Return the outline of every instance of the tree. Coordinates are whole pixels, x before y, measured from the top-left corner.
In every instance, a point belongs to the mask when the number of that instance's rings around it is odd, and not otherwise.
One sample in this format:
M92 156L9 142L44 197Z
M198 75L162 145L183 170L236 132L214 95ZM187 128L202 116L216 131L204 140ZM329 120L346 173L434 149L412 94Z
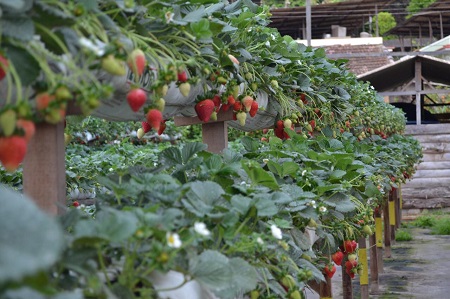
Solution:
M395 27L397 23L396 22L394 17L391 13L387 12L379 12L377 16L378 20L379 34L382 35L391 29ZM374 18L372 27L375 28L376 24L376 20Z
M408 17L410 17L414 14L418 12L427 7L433 3L437 1L435 0L411 0L409 4L406 9L409 13Z

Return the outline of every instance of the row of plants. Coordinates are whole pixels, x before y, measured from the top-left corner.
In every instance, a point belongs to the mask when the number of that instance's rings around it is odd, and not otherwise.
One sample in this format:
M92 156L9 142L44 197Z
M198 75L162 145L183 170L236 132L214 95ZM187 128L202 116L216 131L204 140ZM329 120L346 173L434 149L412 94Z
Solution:
M310 280L323 281L325 272L332 276L333 262L346 264L352 277L360 268L355 254L357 249L353 240L371 233L373 222L373 210L384 202L386 193L403 181L421 155L417 140L397 134L385 139L375 135L360 142L350 133L340 134L333 139L331 129L324 128L325 134L309 139L286 128L291 138L283 141L275 136L262 143L259 138L242 137L241 141L244 147L239 151L227 150L221 155L205 152L206 146L199 142L167 147L144 164L127 161L128 167L98 177L97 183L106 188L106 192L97 194L94 211L86 214L83 209L72 207L53 224L54 229L65 232L56 243L44 243L38 250L29 244L9 258L17 262L10 265L15 271L2 266L0 288L5 298L28 298L39 294L57 298L62 294L80 298L152 298L165 293L158 284L158 276L173 270L184 278L179 287L193 280L220 298L235 298L246 295L256 298L302 298L302 291ZM13 225L22 218L5 214L1 221L10 223L9 230L22 229L17 242L35 242L23 227ZM21 255L28 254L38 258L44 251L54 257L49 262L31 267L23 265ZM11 194L4 193L2 206L15 204ZM98 163L115 156L106 149L103 155L98 157ZM43 231L33 237L46 239L53 230ZM34 233L35 221L29 221L30 228ZM137 151L142 151L142 146L135 147Z
M11 171L15 170L26 153L27 141L34 131L34 122L58 123L63 120L68 107L76 106L85 116L92 113L116 120L145 120L138 136L142 136L152 129L159 134L163 133L166 120L177 114L197 114L201 122L213 121L218 114L231 109L236 119L231 125L245 131L274 127L280 119L286 127L295 126L310 134L316 133L326 126L331 126L336 130L353 130L361 140L370 132L385 136L403 129L403 117L401 112L379 102L374 91L357 83L355 78L343 66L344 61L327 61L324 49L313 50L302 45L288 36L281 37L276 29L267 27L270 15L268 8L245 0L226 3L215 0L207 0L188 3L181 1L113 1L109 0L85 1L36 1L26 0L15 2L1 1L3 27L0 48L1 61L0 128L0 162ZM130 105L119 115L109 115L109 105ZM270 121L261 121L266 116Z

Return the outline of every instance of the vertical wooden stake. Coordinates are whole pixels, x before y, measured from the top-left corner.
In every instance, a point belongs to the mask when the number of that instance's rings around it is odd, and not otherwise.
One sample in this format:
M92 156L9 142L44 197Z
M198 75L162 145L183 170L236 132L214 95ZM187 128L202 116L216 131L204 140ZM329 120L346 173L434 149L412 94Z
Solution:
M383 205L384 231L384 257L389 258L391 257L391 235L390 231L391 229L389 217L389 202L387 199L386 201Z
M396 229L399 229L401 225L402 220L401 205L401 187L400 184L398 189L397 187L395 200L396 210Z
M369 237L370 259L370 293L373 294L377 294L379 291L379 284L378 265L378 253L377 255L378 248L376 242L376 238L375 234L373 234Z
M223 121L224 122L220 122L206 123L202 124L202 133L203 143L208 144L208 151L214 153L222 153L224 149L228 148L228 139L227 122Z
M383 267L384 269L383 262L383 222L381 216L381 207L380 207L375 210L374 214L375 220L375 235L377 251L377 260L376 258L377 268L379 273L383 273Z
M319 286L319 295L320 299L332 299L332 285L331 278L325 275L325 282L321 282Z
M369 284L368 265L367 250L366 245L366 241L365 237L360 237L358 241L359 250L358 251L358 261L362 268L362 272L360 276L360 285L361 299L369 299Z
M396 198L396 193L395 189L394 189L390 191L389 195L388 208L389 216L390 234L391 244L395 243L396 220L396 209L395 202L396 204L395 196Z
M353 292L352 279L346 272L345 262L347 261L347 258L344 258L342 266L342 285L343 295L343 299L353 299Z
M61 122L56 125L47 124L45 123L37 124L35 136L30 140L23 167L23 177L24 193L31 197L42 210L54 215L63 213L66 199L65 161L64 127L64 123Z

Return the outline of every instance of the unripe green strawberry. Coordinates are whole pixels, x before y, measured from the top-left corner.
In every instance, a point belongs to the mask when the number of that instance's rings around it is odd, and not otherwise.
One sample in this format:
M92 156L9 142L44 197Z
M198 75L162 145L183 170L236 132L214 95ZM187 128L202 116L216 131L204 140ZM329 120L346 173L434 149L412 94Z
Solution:
M44 119L47 123L54 124L56 124L60 122L64 119L65 115L65 109L57 108L53 108L45 114Z
M278 82L277 80L271 80L270 85L274 88L278 88L279 87Z
M241 126L245 126L247 115L247 113L243 111L239 111L238 113L237 111L236 117L239 122L239 123Z
M16 113L13 109L9 109L0 114L0 127L3 131L3 135L7 137L12 135L15 129L16 125Z
M157 109L161 111L161 112L164 111L165 107L165 100L162 98L157 98L159 99L155 100L154 105Z
M293 289L296 285L296 282L294 278L290 275L288 275L290 274L286 275L282 278L281 282L289 291L292 287Z
M69 89L65 86L61 86L56 89L54 94L55 94L56 99L61 100L69 100L73 97Z
M189 95L191 87L189 83L187 82L183 83L182 82L179 86L179 89L181 93L184 97L187 97Z
M258 299L260 295L260 292L257 290L252 290L250 293L250 299Z
M295 291L291 293L289 298L292 299L303 299L303 298L299 290L295 290Z
M254 82L250 84L252 85L250 86L253 91L256 91L258 88L258 84Z
M357 259L357 255L353 253L349 254L348 253L347 259L352 262L356 261Z
M210 120L215 121L217 121L217 112L215 111L213 111L210 116Z
M163 97L167 95L168 89L168 85L166 84L162 84L164 85L158 86L158 88L156 90L157 94L158 94Z
M363 229L364 234L368 235L368 236L372 235L373 232L372 231L371 227L368 225L364 225L362 231Z
M308 132L313 132L313 130L312 126L308 123L307 125L306 123L306 128Z
M113 75L118 76L122 76L126 75L126 70L125 66L123 62L115 58L114 55L111 54L107 56L102 58L101 63L101 67L107 72Z
M234 99L238 98L240 89L238 85L234 85L236 86L233 86L232 94L234 98Z
M139 128L137 131L137 138L140 139L145 135L145 133L143 128Z
M289 128L289 130L292 126L292 121L288 118L286 119L285 119L283 123L284 127L285 128Z
M72 139L72 136L70 134L64 133L64 141L66 147L71 141Z

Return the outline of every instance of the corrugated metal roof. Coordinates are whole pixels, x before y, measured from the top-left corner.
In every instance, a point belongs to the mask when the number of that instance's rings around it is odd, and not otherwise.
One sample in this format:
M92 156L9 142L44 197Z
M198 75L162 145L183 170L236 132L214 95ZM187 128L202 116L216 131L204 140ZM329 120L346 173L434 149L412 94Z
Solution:
M359 36L359 32L363 25L369 21L369 17L373 17L377 11L382 11L383 7L389 4L393 0L354 0L344 2L336 3L315 5L311 7L312 39L323 38L324 34L332 34L331 25L338 25L347 28L347 34L355 36ZM277 28L282 35L289 35L295 38L302 37L302 28L306 27L306 7L295 7L291 8L271 9L272 14L270 27Z

